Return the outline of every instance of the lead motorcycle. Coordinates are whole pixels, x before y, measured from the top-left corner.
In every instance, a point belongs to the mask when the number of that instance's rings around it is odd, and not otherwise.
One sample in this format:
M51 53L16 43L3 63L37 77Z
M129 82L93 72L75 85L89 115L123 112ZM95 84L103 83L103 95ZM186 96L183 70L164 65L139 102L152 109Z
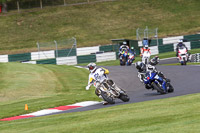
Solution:
M155 71L151 72L147 72L145 78L143 80L146 88L148 89L157 90L157 92L161 93L159 94L164 94L173 92L174 90L173 86L171 85L170 80L165 78L163 74L162 75Z
M149 51L144 51L144 52L142 56L142 61L144 64L148 64L150 59L151 54L150 53Z
M111 104L114 104L115 103L115 99L117 98L123 101L124 102L128 102L130 99L128 95L126 94L125 90L124 90L120 88L111 80L105 79L102 83L98 82L95 83L98 84L99 84L97 88L95 93L98 93L96 94L101 95L104 100Z
M190 58L191 58L188 53L186 48L183 46L181 47L179 47L178 52L178 57L179 61L181 64L182 65L186 65L189 59Z

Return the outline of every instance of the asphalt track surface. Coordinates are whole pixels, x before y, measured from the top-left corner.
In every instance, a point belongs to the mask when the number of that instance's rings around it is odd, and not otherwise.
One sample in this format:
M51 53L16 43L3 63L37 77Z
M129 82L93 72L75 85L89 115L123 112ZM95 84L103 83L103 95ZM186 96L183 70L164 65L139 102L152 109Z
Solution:
M166 98L179 96L196 93L200 93L200 79L200 66L189 65L187 66L165 66L159 65L155 67L159 70L163 72L165 76L171 80L171 83L174 88L174 92L162 95L158 93L156 92L158 91L147 90L144 86L139 80L137 76L137 70L134 65L131 66L106 66L104 67L110 70L109 78L113 80L117 85L126 90L126 91L130 98L130 102L122 102L121 100L117 99L116 98L115 104L102 105L101 103L96 105L69 110L60 112L60 113L64 113L77 112L91 110L103 108L120 105L123 104L127 104L146 101ZM171 58L173 59L159 61L163 64L173 63L177 63L177 59L175 58ZM94 91L96 90L91 90ZM57 114L59 113L54 113Z

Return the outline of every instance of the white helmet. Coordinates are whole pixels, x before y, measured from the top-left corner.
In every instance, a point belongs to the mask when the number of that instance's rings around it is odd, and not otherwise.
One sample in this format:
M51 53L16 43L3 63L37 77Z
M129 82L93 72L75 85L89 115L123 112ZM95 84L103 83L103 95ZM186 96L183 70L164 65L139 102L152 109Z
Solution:
M128 42L123 42L123 45L126 45L127 43Z
M151 72L156 70L156 68L155 67L151 65L147 65L147 71L151 71Z
M90 72L93 73L96 69L96 64L94 63L89 63L87 66Z
M183 41L183 39L179 39L178 42L178 43L182 43Z
M143 46L147 49L148 47L148 45Z

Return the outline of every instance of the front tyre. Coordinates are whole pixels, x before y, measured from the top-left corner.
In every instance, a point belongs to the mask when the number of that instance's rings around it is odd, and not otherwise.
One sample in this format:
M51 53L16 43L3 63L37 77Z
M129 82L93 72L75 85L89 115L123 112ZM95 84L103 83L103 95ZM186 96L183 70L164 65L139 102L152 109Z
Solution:
M111 104L114 104L115 103L114 98L113 98L109 96L108 95L106 92L102 91L101 94L102 98L106 101Z
M153 82L152 84L153 88L157 90L160 94L166 94L166 93L160 86Z
M120 99L124 102L128 102L130 99L127 94L123 93L121 93L119 97L119 99Z
M170 93L174 92L174 90L173 86L169 83L168 84L168 88L169 86L168 93Z

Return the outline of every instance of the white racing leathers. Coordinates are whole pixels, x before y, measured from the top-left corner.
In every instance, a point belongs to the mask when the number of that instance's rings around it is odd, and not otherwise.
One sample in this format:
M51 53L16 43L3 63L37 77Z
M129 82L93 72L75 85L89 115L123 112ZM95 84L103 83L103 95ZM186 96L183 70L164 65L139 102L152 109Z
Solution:
M94 72L89 74L88 86L91 86L92 84L97 88L99 84L95 84L97 83L101 83L105 80L107 79L107 75L103 73L105 73L105 70L102 68L97 68Z

